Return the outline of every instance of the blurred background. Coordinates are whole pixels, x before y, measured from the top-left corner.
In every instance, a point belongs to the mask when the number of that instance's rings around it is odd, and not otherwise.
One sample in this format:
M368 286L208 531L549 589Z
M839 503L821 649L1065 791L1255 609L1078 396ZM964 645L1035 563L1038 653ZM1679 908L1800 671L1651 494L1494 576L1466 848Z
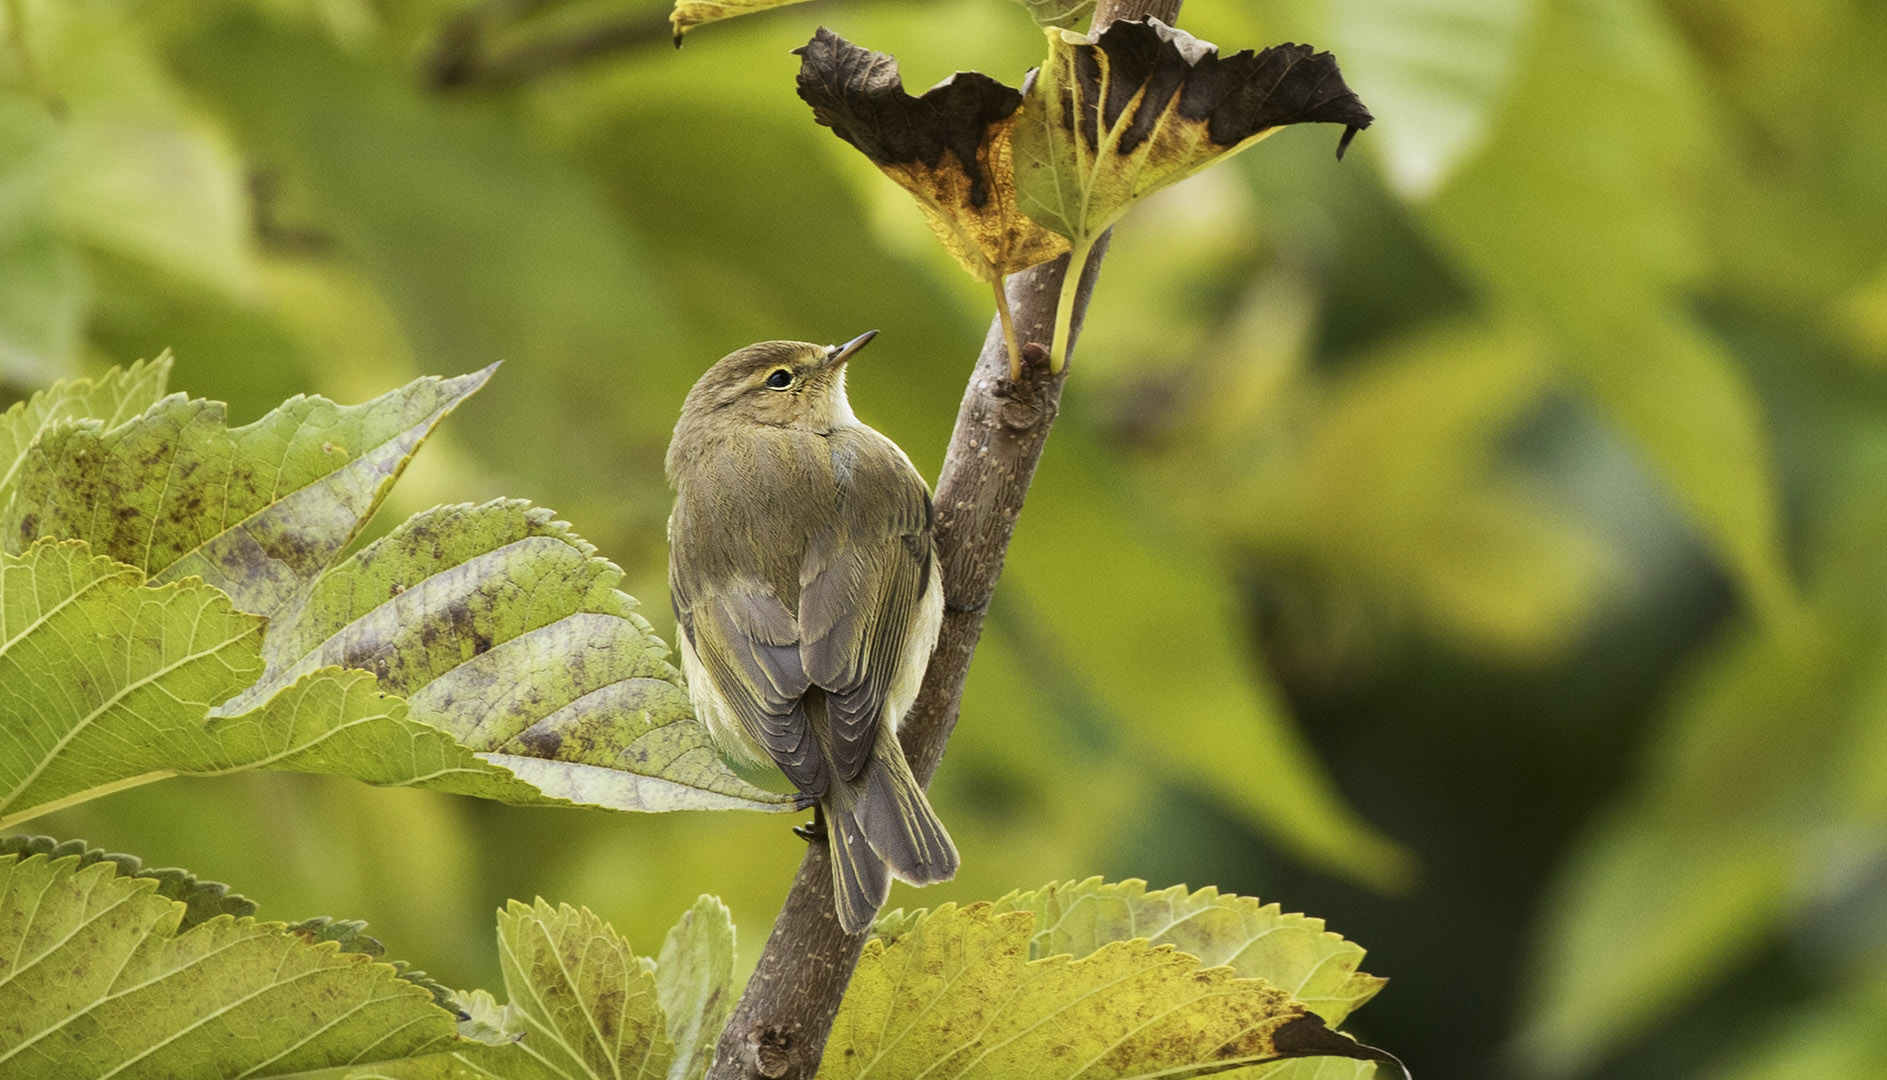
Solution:
M1229 50L1298 39L1331 49L1378 120L1339 165L1334 128L1294 128L1148 202L1117 229L1055 433L1019 531L934 798L965 853L959 880L892 903L960 902L1092 874L1219 887L1327 918L1391 984L1351 1025L1428 1077L1811 1078L1878 1075L1887 1044L1887 4L1847 0L1191 0L1180 23ZM175 350L173 389L229 401L240 423L303 391L356 403L422 374L505 367L436 437L394 493L380 527L428 505L517 495L551 506L603 550L665 635L662 451L684 390L711 360L753 340L884 334L852 372L855 405L934 477L989 310L898 189L812 119L793 91L794 48L820 23L898 58L913 90L967 67L1016 83L1043 53L1038 30L1009 0L825 0L697 31L674 52L661 6L637 0L5 0L0 5L0 389L9 402L51 381ZM275 918L366 917L392 952L456 986L498 986L491 913L508 896L587 904L648 953L698 892L731 904L750 965L801 853L785 818L724 814L640 817L515 808L308 777L261 775L133 789L29 824L229 882Z

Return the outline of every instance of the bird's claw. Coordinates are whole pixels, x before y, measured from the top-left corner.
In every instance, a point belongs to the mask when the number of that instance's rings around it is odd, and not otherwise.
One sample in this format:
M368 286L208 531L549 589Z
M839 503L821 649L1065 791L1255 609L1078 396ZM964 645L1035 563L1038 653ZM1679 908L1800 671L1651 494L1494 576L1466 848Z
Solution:
M810 804L814 811L813 821L792 827L792 832L810 844L823 838L826 832L822 805L802 794L799 798L805 801L799 808L803 809L805 804Z

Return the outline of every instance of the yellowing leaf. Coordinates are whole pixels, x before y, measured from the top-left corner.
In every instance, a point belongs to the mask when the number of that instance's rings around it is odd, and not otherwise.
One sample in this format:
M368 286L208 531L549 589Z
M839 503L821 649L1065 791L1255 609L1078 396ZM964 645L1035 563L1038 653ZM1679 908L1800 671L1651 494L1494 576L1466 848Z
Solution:
M974 1077L1107 1078L1198 1075L1296 1058L1331 1056L1394 1063L1394 1057L1331 1031L1304 1004L1260 980L1238 978L1230 968L1205 968L1197 958L1141 939L1110 942L1081 960L1062 955L1031 961L1028 956L1037 918L1030 912L997 913L986 903L959 909L948 904L917 920L890 943L881 938L868 942L832 1032L818 1076L826 1079L923 1076L937 1080Z
M109 1076L135 1077L277 1076L425 1053L453 1040L453 1016L434 1004L429 991L309 924L298 928L220 913L201 922L186 923L186 904L165 897L162 881L136 875L114 860L34 854L0 858L0 974L0 1077Z
M1096 35L1048 29L1049 57L1029 85L1013 137L1016 193L1024 215L1069 239L1073 257L1058 306L1050 370L1061 371L1069 345L1074 292L1091 246L1133 203L1286 125L1307 122L1344 123L1346 130L1337 152L1340 158L1354 132L1371 124L1370 113L1344 83L1333 56L1293 43L1221 58L1215 46L1151 18L1136 22L1115 22Z
M1283 989L1331 1024L1337 1024L1380 991L1386 980L1357 971L1364 949L1325 929L1324 920L1285 912L1277 905L1207 887L1191 893L1182 885L1150 892L1142 879L1106 884L1099 876L1084 881L1053 884L1034 891L1013 893L994 903L993 911L1029 910L1038 916L1031 956L1087 955L1108 942L1144 938L1154 945L1171 945L1211 966L1229 966L1239 977L1260 979Z
M675 45L678 49L686 32L700 25L799 3L806 0L676 0L670 19L674 32Z
M1022 209L1030 218L1068 238L1076 249L1084 249L1136 201L1287 125L1310 121L1345 124L1339 157L1354 132L1370 125L1371 115L1344 83L1332 54L1294 43L1220 58L1217 47L1151 18L1138 22L1115 22L1096 36L1049 29L1049 57L1029 89L1015 137L1016 178Z
M1046 261L1067 250L1067 241L1025 217L1018 208L1011 145L1024 95L978 72L959 72L916 98L904 92L895 58L854 45L822 27L800 51L799 94L813 109L816 120L856 148L915 197L934 232L960 264L978 280L987 281Z

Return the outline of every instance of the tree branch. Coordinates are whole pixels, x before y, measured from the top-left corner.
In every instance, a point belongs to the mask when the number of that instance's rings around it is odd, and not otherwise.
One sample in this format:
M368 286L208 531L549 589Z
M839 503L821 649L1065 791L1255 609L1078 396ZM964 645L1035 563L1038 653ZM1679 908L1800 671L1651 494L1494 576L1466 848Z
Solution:
M993 321L968 384L936 489L937 529L946 606L940 636L920 693L901 729L901 742L919 781L929 785L957 720L964 683L1018 518L1058 408L1067 373L1049 375L1046 349L1032 349L1019 383L1009 380L1006 347L999 322ZM832 1024L868 934L846 935L836 920L827 844L813 841L807 851L753 975L720 1040L709 1080L809 1080L816 1072ZM1014 276L1007 287L1018 333L1024 341L1047 343L1051 339L1055 304L1068 261L1066 257ZM1154 16L1172 24L1181 0L1099 0L1093 24L1097 30L1116 20ZM1104 235L1092 252L1075 298L1071 333L1078 332L1109 240Z
M503 27L520 22L549 5L549 0L487 0L464 9L444 24L423 66L425 81L435 90L446 91L513 86L550 72L592 62L613 54L672 42L673 32L667 8L640 10L513 43L508 49L493 49L492 40Z

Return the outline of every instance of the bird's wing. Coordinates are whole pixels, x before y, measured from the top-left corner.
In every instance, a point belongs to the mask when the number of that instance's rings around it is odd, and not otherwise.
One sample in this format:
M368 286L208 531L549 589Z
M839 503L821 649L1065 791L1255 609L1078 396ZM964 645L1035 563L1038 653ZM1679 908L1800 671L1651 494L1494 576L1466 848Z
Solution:
M895 447L884 439L881 452L862 455L843 480L838 521L813 539L803 562L799 613L801 658L807 679L827 692L831 737L829 751L834 771L844 780L857 779L869 761L889 692L904 659L908 637L930 580L933 552L931 503L923 481ZM862 507L880 507L869 521Z
M712 589L688 590L683 583L690 579L685 562L685 546L677 545L671 562L670 587L678 622L714 686L743 727L802 793L823 796L829 780L826 767L801 699L811 684L800 657L798 623L769 585L737 578L722 581Z

